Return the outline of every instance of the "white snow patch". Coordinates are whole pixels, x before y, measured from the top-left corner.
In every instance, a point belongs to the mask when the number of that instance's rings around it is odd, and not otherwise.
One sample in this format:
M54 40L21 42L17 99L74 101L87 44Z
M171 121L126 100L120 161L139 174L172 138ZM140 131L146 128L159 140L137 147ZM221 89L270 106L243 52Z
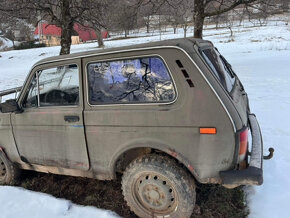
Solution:
M289 187L290 183L289 171L290 167L290 145L289 147L290 135L289 127L290 119L289 113L290 103L290 51L273 51L255 52L248 54L242 58L237 55L229 57L230 61L237 71L242 80L250 99L250 104L252 112L256 113L258 119L261 127L264 141L264 153L268 154L267 148L272 145L275 149L274 158L264 162L264 183L262 186L248 187L246 188L250 210L250 218L277 218L289 216L290 211L289 206L290 191Z
M97 218L115 218L120 217L111 211L101 210L93 207L85 206L79 206L71 203L70 201L61 199L57 199L46 194L29 191L22 188L5 186L0 187L0 198L1 218L53 218Z

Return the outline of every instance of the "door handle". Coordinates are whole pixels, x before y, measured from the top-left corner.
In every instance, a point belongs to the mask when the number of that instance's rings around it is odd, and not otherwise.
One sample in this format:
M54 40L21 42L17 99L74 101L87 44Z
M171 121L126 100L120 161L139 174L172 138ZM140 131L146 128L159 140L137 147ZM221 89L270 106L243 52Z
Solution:
M81 119L80 118L79 116L64 116L64 120L67 122L71 123L72 122L77 122Z

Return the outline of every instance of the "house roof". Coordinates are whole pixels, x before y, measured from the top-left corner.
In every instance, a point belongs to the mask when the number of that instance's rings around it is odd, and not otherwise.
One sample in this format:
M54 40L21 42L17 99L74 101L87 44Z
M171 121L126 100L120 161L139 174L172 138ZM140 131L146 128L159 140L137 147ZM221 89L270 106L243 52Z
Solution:
M41 25L42 33L43 35L60 36L61 36L61 28L57 27L56 25L52 25L43 23ZM38 35L39 33L39 25L38 25L34 32L34 35Z
M78 34L81 40L84 41L95 40L97 39L96 32L92 29L88 27L83 26L79 24L74 24L74 29Z
M75 31L79 36L82 41L96 40L97 38L96 32L91 28L87 27L81 25L76 23L75 25L74 23L74 29ZM41 23L42 34L48 36L48 35L53 36L61 36L61 28L51 24ZM39 33L39 27L38 25L34 32L34 35L38 35Z

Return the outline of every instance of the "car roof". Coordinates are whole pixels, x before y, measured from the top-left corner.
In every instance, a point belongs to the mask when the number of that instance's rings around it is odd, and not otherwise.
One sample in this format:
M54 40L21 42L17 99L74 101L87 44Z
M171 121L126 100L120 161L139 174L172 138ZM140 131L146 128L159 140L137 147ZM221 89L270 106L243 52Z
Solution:
M194 44L201 48L205 46L212 46L212 43L209 41L200 39L192 38L184 38L180 39L173 39L154 42L139 44L127 46L110 48L102 49L96 49L88 51L74 53L66 55L56 56L51 57L43 59L37 62L34 66L50 62L58 61L63 60L89 56L98 55L105 53L110 53L119 52L138 49L143 49L163 47L170 46L180 47L186 51L192 51L193 45Z

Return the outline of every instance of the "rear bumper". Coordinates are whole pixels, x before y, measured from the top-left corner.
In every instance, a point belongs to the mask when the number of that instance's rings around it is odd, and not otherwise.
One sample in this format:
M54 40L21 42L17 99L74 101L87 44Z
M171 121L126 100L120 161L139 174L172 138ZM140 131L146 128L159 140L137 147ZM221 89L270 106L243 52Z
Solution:
M234 170L222 171L221 170L220 175L222 182L223 185L261 185L263 182L263 142L260 128L257 120L255 115L250 113L249 117L249 121L252 138L252 149L250 153L250 158L249 165L246 169L240 170Z

